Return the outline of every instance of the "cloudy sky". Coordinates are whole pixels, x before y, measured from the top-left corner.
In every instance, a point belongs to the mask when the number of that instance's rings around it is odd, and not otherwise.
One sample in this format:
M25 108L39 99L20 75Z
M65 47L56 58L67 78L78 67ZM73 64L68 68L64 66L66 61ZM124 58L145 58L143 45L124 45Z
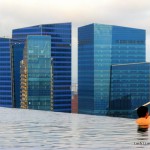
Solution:
M119 0L0 0L0 37L6 36L7 37L11 37L11 29L34 25L40 24L55 23L68 22L72 22L73 28L72 42L73 70L73 81L76 82L77 72L77 27L92 23L98 23L123 26L138 28L145 29L147 34L147 61L150 61L150 0Z

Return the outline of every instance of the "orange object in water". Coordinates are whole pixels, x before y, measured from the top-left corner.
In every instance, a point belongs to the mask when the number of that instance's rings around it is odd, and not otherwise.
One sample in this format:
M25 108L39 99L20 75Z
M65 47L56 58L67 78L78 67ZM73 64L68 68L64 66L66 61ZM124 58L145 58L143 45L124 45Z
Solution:
M139 117L136 121L137 124L141 126L146 125L150 125L150 116L147 118L143 118L145 117L140 118Z

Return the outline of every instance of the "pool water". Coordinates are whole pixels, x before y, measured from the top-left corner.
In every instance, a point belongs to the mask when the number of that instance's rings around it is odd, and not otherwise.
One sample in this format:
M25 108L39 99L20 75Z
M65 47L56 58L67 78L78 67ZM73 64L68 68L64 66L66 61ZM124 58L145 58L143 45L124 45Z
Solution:
M150 149L150 131L144 132L137 132L137 126L134 119L119 118L100 116L86 115L76 114L60 113L44 111L28 110L18 109L4 108L0 107L0 149L5 150L56 150L84 150L98 150L100 149L105 150L140 149Z

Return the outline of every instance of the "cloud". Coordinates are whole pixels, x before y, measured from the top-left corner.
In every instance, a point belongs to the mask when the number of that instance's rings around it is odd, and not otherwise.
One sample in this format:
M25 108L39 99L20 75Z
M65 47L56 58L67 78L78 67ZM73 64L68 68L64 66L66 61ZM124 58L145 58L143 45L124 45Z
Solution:
M124 1L118 0L76 0L77 1L71 0L21 0L17 1L11 0L0 0L0 17L1 21L0 25L1 29L4 26L10 28L17 28L22 26L40 24L44 23L59 22L73 22L75 27L81 26L92 22L112 24L116 25L129 26L141 28L148 28L149 23L150 11L150 0L142 0L142 2L137 2L137 0L128 0ZM4 32L8 34L7 31Z
M118 0L20 0L16 1L12 0L0 0L0 36L11 36L11 29L40 24L52 23L65 22L73 22L73 50L73 78L76 78L77 74L77 27L92 23L98 23L116 25L138 28L146 29L147 33L147 60L150 61L150 20L149 22L150 16L150 1L148 0L136 1L138 0L124 0L126 1Z

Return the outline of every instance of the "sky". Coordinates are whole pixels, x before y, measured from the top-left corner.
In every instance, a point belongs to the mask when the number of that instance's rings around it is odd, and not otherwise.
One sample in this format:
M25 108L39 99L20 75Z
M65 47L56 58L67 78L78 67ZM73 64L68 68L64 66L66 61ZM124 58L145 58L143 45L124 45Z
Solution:
M72 80L74 83L77 82L77 28L91 23L96 23L114 25L129 27L145 29L146 31L146 56L147 54L146 60L150 62L150 0L143 0L141 1L135 0L80 0L0 0L0 37L11 37L12 29L41 24L59 23L68 22L72 22Z

